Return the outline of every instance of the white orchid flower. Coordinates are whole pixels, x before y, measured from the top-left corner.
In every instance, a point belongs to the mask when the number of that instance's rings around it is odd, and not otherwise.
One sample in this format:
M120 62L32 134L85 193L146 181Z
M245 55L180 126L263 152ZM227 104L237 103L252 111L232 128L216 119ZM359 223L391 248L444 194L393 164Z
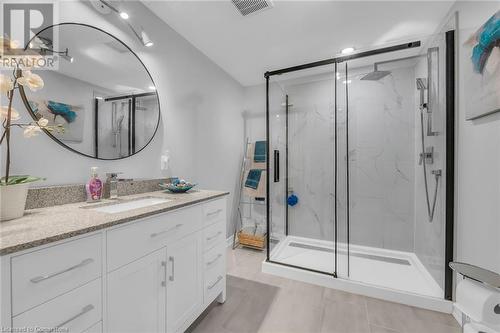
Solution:
M1 106L0 109L0 120L2 121L7 118L8 114L8 107L6 106ZM11 108L11 120L19 120L20 118L20 116L18 112L13 108Z
M0 55L2 55L7 51L11 49L14 49L19 48L19 42L13 40L12 42L10 39L2 37L0 37Z
M42 127L42 128L47 126L49 122L48 119L44 118L40 118L37 122L38 126Z
M0 74L0 92L2 93L6 93L10 91L14 88L14 84L12 79L6 75Z
M26 70L22 72L22 76L17 79L17 82L21 85L26 86L31 89L29 90L36 91L40 89L44 87L44 82L40 76L31 72L32 71Z
M30 138L37 135L42 131L40 127L36 125L30 125L26 127L25 128L23 134L25 138Z

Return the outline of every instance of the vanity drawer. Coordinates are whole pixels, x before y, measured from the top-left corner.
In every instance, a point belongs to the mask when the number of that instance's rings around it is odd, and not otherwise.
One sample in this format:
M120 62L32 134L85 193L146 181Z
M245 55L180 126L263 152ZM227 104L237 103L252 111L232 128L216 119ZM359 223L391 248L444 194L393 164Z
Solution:
M225 244L226 236L226 220L222 220L212 225L207 227L203 231L203 247L204 251L209 250L215 246L222 243Z
M226 248L225 244L220 244L204 254L204 269L206 278L214 277L215 274L222 273L225 271L225 254Z
M145 255L163 247L169 242L179 239L202 228L200 206L196 206L148 218L107 232L107 271L109 272L144 256Z
M204 287L204 303L207 304L211 303L222 291L225 285L226 276L224 271L214 269L209 272L205 274Z
M95 324L102 319L101 296L101 279L97 279L85 285L19 315L13 318L13 327L34 327L52 329L59 327L61 331L73 333L80 333L90 328Z
M203 214L204 224L207 226L221 220L226 220L226 198L220 199L208 202L203 205Z
M78 287L101 276L101 249L102 239L100 234L94 236L86 237L22 255L12 258L12 283L13 315L18 314L62 294Z

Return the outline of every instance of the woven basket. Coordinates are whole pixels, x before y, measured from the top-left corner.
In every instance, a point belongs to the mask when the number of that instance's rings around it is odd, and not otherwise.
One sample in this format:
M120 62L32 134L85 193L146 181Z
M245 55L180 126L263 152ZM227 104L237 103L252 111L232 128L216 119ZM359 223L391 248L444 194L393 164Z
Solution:
M266 237L265 235L261 236L257 236L244 233L241 231L238 233L238 237L240 245L257 249L262 250L265 248L266 241Z

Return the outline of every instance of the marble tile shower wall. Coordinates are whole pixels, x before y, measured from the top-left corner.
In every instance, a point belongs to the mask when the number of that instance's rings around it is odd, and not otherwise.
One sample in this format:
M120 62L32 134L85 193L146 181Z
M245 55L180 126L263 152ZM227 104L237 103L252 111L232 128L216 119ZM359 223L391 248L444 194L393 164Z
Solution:
M334 184L333 180L334 152L333 148L334 140L334 82L331 75L308 82L288 85L286 90L289 95L289 102L293 105L289 110L289 190L299 197L299 204L293 207L289 207L289 234L296 236L325 240L333 240L334 230Z
M415 131L415 75L413 67L394 69L391 75L380 81L360 81L356 70L350 74L349 83L349 116L350 212L350 239L353 244L414 252L414 237ZM299 197L301 204L289 209L289 226L291 235L331 241L334 236L333 224L335 191L333 178L334 152L334 83L331 77L286 86L292 105L289 121L289 148L290 178L289 185ZM342 105L342 89L338 88L339 109L338 114L338 140L339 150L344 156L339 162L338 197L339 220L338 225L339 241L343 242L346 237L345 204L345 138L345 111ZM366 72L371 69L362 69L358 72Z
M404 67L392 70L391 74L378 81L362 81L355 72L350 74L349 93L349 145L350 187L350 243L381 248L414 252L414 222L415 152L415 73L413 67Z

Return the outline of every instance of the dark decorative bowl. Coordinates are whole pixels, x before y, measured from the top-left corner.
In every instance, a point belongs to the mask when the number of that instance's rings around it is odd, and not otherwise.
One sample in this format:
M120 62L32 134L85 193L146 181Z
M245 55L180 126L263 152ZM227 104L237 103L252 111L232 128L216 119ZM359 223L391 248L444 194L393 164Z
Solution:
M167 190L173 193L182 193L186 192L198 184L195 184L175 185L173 184L170 183L166 184L159 184L159 185L162 189Z

